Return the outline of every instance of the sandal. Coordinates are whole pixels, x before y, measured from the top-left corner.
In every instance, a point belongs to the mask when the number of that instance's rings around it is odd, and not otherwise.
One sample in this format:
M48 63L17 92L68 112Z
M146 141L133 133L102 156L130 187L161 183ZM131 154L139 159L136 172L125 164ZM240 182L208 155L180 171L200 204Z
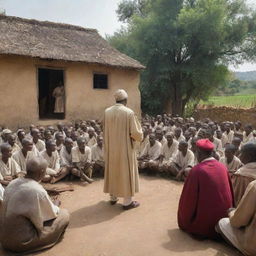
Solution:
M131 204L127 205L128 206L123 206L124 211L125 210L128 210L139 207L140 205L140 203L136 201L132 201Z

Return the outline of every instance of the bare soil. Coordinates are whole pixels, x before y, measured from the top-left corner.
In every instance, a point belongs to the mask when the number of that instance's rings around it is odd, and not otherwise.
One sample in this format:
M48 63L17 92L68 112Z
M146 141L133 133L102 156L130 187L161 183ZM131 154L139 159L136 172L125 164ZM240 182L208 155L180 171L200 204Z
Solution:
M179 198L183 184L177 182L162 178L141 176L141 192L136 196L136 200L140 201L141 207L127 211L123 211L121 204L111 206L108 201L108 196L102 192L103 188L103 180L98 180L90 185L84 185L74 182L75 191L62 193L60 199L62 202L62 207L68 209L71 214L70 224L62 241L49 250L44 251L33 255L47 256L168 256L172 255L189 256L233 256L240 255L237 251L227 245L223 242L217 242L208 240L200 241L194 239L187 234L179 230L177 223L177 210ZM7 252L0 249L0 256L6 256L21 255ZM69 181L64 184L71 184Z

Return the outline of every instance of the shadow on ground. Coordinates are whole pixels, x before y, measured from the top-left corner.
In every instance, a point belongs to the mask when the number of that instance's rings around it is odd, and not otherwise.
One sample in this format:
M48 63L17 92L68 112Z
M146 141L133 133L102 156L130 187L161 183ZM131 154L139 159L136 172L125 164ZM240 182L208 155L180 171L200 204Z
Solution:
M243 255L238 252L239 251L234 251L234 248L229 247L225 242L220 242L209 240L198 240L193 238L193 237L177 228L175 229L168 230L168 235L170 239L169 242L163 244L162 246L166 249L173 253L174 252L191 252L191 254L196 251L205 251L210 248L214 249L218 251L215 255L216 256L238 256Z
M76 228L100 223L111 220L112 219L123 212L122 206L120 204L120 207L115 207L111 206L109 202L105 201L101 201L96 204L85 207L71 213L70 223L69 228Z

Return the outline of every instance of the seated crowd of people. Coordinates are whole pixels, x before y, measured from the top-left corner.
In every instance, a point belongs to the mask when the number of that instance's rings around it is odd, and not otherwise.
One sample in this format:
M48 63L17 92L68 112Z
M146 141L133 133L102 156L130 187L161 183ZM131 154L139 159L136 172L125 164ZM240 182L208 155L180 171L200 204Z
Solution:
M65 178L71 179L78 176L82 181L93 182L92 173L103 174L104 163L103 156L103 140L101 126L93 120L88 123L84 122L74 124L76 126L58 124L56 130L52 125L46 128L42 127L37 127L30 125L28 134L24 129L18 129L17 133L7 129L3 129L1 133L0 144L1 151L0 168L0 182L3 186L7 186L13 179L26 175L26 163L30 158L37 157L43 158L47 163L46 173L42 180L44 182L54 183Z
M81 121L66 125L59 123L55 129L52 125L47 127L30 125L29 129L19 129L15 131L6 128L0 130L0 203L5 189L6 204L3 208L6 214L8 204L14 203L18 205L16 214L26 212L19 201L22 193L29 199L37 200L29 197L30 191L28 184L30 180L53 184L63 179L73 180L75 178L87 183L93 183L93 176L103 176L104 170L103 127L99 121L89 120L91 121ZM228 176L234 195L234 201L231 206L239 208L241 203L246 204L244 194L255 193L256 189L252 184L256 177L256 135L251 124L242 125L241 121L233 122L223 122L219 123L206 119L202 121L196 121L192 118L173 117L170 115L164 114L153 117L147 115L143 117L141 122L144 135L143 141L136 148L139 171L151 174L156 174L175 179L179 181L185 181L193 168L199 163L197 142L203 139L209 140L213 146L209 156L222 163L228 171ZM59 222L63 224L57 233L49 234L55 239L37 238L27 247L22 247L17 251L25 251L36 248L40 248L54 244L65 230L68 222L67 213L63 212L61 220L56 217L61 210L51 202L45 190L32 182L34 187L45 200L42 204L46 211L45 216L51 216L39 220L34 216L28 216L35 220L34 226L43 233L45 227L42 223L52 220L54 216L58 219L57 223L50 225L60 225ZM14 250L20 242L8 244L9 240L1 240L5 248ZM7 226L3 230L13 230L12 235L19 237L15 228ZM15 190L24 192L16 193L8 202L8 198ZM44 165L46 170L41 172L39 176L36 171L41 170ZM14 181L17 177L24 177L23 181ZM233 220L237 214L232 211ZM221 222L218 227L221 234ZM239 229L238 224L233 225ZM256 206L252 211L256 212ZM12 213L10 218L14 218ZM244 227L248 224L244 222ZM31 237L27 236L32 242Z

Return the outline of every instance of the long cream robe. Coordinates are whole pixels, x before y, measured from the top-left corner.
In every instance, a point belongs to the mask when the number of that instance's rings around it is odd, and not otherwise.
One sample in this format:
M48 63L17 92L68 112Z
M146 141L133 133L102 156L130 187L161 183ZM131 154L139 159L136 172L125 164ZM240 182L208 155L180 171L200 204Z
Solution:
M256 162L250 162L252 163L248 163L240 168L231 178L233 186L234 193L235 205L239 205L238 204L243 196L246 189L249 183L256 179Z
M143 134L141 126L136 116L132 110L121 104L116 104L105 110L104 123L104 144L105 153L104 151L105 161L105 169L104 192L109 193L117 197L129 197L134 196L135 193L139 191L139 182L138 167L135 148L135 141L142 141L143 137Z
M229 213L229 219L225 218L220 220L219 225L222 232L231 243L245 255L250 255L252 256L256 255L256 231L255 233L256 227L256 181L252 181L248 186L239 204L235 210Z

